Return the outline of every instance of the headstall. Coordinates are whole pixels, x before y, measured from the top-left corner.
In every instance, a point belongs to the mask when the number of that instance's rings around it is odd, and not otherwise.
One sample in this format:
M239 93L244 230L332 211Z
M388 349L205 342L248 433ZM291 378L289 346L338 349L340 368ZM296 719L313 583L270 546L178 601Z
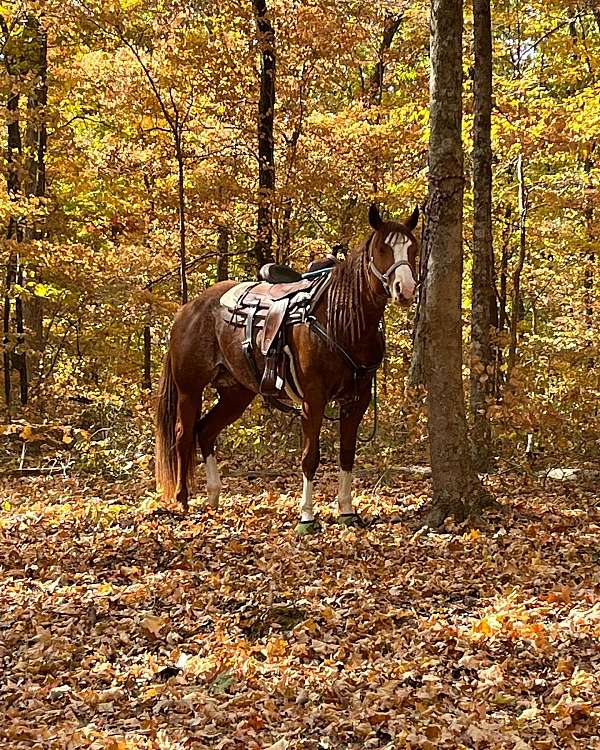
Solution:
M396 269L402 266L409 266L414 281L414 273L411 263L407 260L400 260L390 265L386 271L382 272L375 265L371 248L369 245L369 269L373 274L381 283L387 295L391 297L390 278Z

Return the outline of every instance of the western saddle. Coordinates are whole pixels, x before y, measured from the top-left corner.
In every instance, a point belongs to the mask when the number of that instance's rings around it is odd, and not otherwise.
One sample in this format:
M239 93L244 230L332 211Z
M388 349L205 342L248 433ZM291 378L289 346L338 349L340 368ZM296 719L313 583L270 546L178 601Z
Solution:
M287 329L291 326L307 322L331 281L331 266L302 275L289 267L271 263L264 266L260 269L258 282L243 282L228 290L221 298L220 303L229 310L230 317L228 321L233 326L243 328L245 333L242 349L256 378L260 394L269 397L279 408L287 408L280 402L298 401L302 399L302 393L296 377L292 354L287 344ZM260 372L256 359L256 347L265 358L264 372Z

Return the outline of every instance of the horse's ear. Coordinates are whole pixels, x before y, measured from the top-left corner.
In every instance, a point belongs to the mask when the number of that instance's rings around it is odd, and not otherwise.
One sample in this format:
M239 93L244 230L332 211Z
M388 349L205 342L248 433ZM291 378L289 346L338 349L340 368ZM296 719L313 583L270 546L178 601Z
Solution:
M412 232L417 225L419 217L419 209L418 204L412 213L409 218L404 221L404 224L407 229Z
M377 205L373 203L370 205L369 212L369 223L372 228L376 231L380 229L383 223Z

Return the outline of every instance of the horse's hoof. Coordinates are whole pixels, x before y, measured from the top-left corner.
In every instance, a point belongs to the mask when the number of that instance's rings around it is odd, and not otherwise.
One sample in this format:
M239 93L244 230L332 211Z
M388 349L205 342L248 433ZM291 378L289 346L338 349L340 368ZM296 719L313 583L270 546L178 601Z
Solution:
M314 519L309 521L300 521L295 528L295 532L297 536L303 536L316 534L320 532L321 526L318 520Z
M337 520L340 525L347 527L353 527L364 528L365 524L357 513L348 513L346 514L340 514Z

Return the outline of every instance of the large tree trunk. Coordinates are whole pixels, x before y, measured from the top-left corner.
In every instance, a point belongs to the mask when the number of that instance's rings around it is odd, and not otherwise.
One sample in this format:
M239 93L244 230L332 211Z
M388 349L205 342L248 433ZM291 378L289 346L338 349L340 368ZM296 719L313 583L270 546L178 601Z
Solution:
M474 464L478 471L488 471L491 455L491 430L487 413L488 401L492 392L493 366L490 342L491 313L494 300L493 280L492 195L492 159L491 136L492 86L492 44L490 0L473 0L474 28L474 109L473 140L473 180L474 202L471 337L471 367L470 404L472 416L472 443Z
M252 0L255 12L261 60L260 93L258 107L258 146L259 168L259 195L257 225L257 234L254 251L258 267L273 260L272 244L273 236L273 204L275 184L274 143L275 73L275 32L268 17L265 0Z
M463 0L432 0L431 17L431 74L430 97L429 187L425 257L427 261L425 323L426 331L425 368L433 490L433 503L426 522L437 527L449 514L461 519L480 510L489 497L484 491L474 470L468 443L462 377L462 320L461 287L463 265L462 244L463 196L464 185L461 131L462 115L462 50Z

